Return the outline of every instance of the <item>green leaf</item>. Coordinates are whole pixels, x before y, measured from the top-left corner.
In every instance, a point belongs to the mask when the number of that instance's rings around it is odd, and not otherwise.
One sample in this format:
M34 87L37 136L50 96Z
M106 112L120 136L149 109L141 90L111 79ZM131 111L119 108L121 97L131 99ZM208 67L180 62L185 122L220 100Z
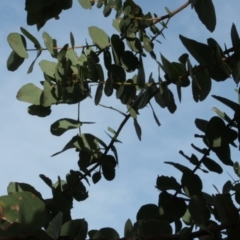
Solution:
M41 54L42 53L42 49L40 49L37 54L36 58L34 60L31 64L27 72L28 74L32 72L33 70L34 65L37 59Z
M183 187L184 191L189 197L195 195L200 195L202 190L202 182L198 175L194 174L191 172L185 171L182 176L181 182Z
M45 80L44 82L44 86L43 97L41 98L42 102L41 101L42 106L47 107L48 107L56 103L57 103L56 95L55 90L55 88L52 88L51 83L50 85L49 81Z
M30 33L25 29L22 27L20 27L21 32L32 42L34 43L34 47L39 50L41 49L41 46L38 40Z
M9 194L10 194L18 192L30 192L34 194L36 196L41 200L43 200L41 193L37 191L34 187L29 184L16 182L10 182L7 188L8 195Z
M141 137L142 133L141 128L136 118L133 118L134 122L134 124L135 130L140 141L141 141Z
M115 229L108 227L104 228L102 228L94 234L93 239L119 239L119 235Z
M42 228L46 220L46 213L45 206L44 202L37 197L31 192L17 192L6 196L1 196L0 199L1 218L5 217L5 221L12 224L17 222L17 223L21 224L22 231L27 232L32 232L37 229ZM1 224L2 226L2 221Z
M88 28L89 34L92 39L93 43L97 45L98 45L99 48L103 49L109 46L110 42L108 35L101 29L97 27L93 26L92 26Z
M56 62L46 61L48 60L43 60L39 62L39 67L40 65L41 70L49 76L53 78L55 78L55 71L57 64Z
M63 215L62 212L59 212L51 221L48 225L48 229L47 227L46 231L51 238L55 240L59 238L61 228Z
M59 61L63 60L66 56L66 55L68 48L68 44L65 44L61 50L59 52L57 56L57 60Z
M212 49L207 45L185 37L181 35L179 35L180 39L181 40L183 44L200 65L204 66L211 65L212 65L214 53Z
M194 8L195 10L198 15L198 16L201 21L206 27L210 32L213 32L215 28L216 24L216 17L214 5L213 6L212 0L199 0L195 3Z
M100 182L101 176L101 172L95 172L92 176L92 180L95 185L99 180Z
M81 122L79 122L79 121L67 118L63 118L65 119L60 119L56 121L51 125L50 130L52 134L56 136L60 136L67 131L71 129L81 128Z
M100 102L102 96L103 88L103 84L99 83L97 88L95 96L95 100L93 101L95 101L95 105L98 105Z
M132 223L130 219L128 219L125 224L124 229L124 237L129 239L133 239L135 236L135 235Z
M90 0L78 0L78 1L82 7L82 8L87 9L91 9L92 7Z
M7 40L10 46L20 57L24 58L28 58L28 54L26 50L26 41L23 35L22 35L18 33L10 33L7 38Z
M17 70L19 66L23 63L25 58L20 57L13 49L12 51L8 58L7 63L7 68L9 71L13 71Z
M223 171L222 167L217 163L213 160L207 157L205 157L202 161L202 162L209 171L215 172L221 174Z
M40 99L42 92L42 90L33 84L32 83L28 83L20 88L16 96L19 101L22 101L34 104L35 105L40 105Z
M161 175L163 176L158 176L156 184L156 188L160 190L160 191L173 190L178 190L180 189L180 185L176 180L174 177L169 177L165 176Z
M50 35L46 32L43 32L42 37L44 41L44 43L49 52L53 55L54 55L53 46L54 45L53 40Z

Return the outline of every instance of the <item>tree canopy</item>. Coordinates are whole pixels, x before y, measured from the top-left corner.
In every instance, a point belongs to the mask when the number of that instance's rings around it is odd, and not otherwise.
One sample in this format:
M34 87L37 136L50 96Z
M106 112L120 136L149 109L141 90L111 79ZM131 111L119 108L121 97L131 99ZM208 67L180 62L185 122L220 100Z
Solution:
M50 21L63 30L54 19L59 19L65 10L71 12L73 0L25 0L26 23L42 32L42 39L37 37L25 28L21 27L19 32L10 32L7 37L7 41L12 51L7 59L7 69L12 72L19 71L22 64L28 60L32 51L37 54L26 70L29 75L39 66L44 79L39 79L41 88L34 83L25 83L16 93L17 100L30 104L27 109L29 115L45 118L64 105L68 107L74 106L76 119L67 115L49 124L51 135L61 136L71 130L72 136L59 151L53 152L52 157L71 149L76 151L77 159L77 169L68 169L65 179L58 177L56 183L45 174L38 175L52 192L52 197L47 199L29 183L10 182L7 188L7 195L0 197L0 239L128 239L179 239L184 240L207 237L214 239L239 239L240 235L239 208L240 200L239 180L228 179L223 186L215 186L216 193L210 193L203 190L204 179L199 171L207 176L216 173L222 176L223 167L230 166L237 177L240 176L239 163L234 161L231 156L232 149L237 152L240 147L240 122L239 103L229 99L228 92L225 96L211 95L216 101L230 111L231 115L216 107L212 109L216 114L209 119L196 116L195 125L199 133L194 135L205 146L188 143L192 146L192 155L185 154L183 149L178 152L191 164L181 164L176 161L163 160L169 167L175 167L171 177L162 172L156 177L155 186L159 193L157 204L147 203L138 210L135 223L128 219L124 224L124 237L111 227L104 227L100 229L89 229L87 221L81 217L74 220L71 214L74 200L78 202L87 201L91 190L90 183L96 184L102 181L114 181L121 164L121 154L118 150L120 142L127 148L120 136L127 122L131 122L138 139L142 141L141 113L149 109L152 113L148 128L152 127L152 121L159 127L158 108L175 115L178 107L177 101L181 102L187 88L192 89L188 101L201 102L214 92L211 86L233 79L237 86L240 79L240 38L234 22L229 30L232 46L221 46L217 39L209 38L203 43L190 36L179 35L179 43L187 49L174 59L155 51L157 43L164 45L165 31L170 28L169 21L174 22L174 17L189 8L195 11L195 15L208 31L214 32L217 22L216 12L212 0L190 0L173 10L166 7L163 14L146 12L144 6L134 0L79 0L80 12L95 8L102 12L104 18L114 17L112 24L115 33L109 32L96 18L96 25L89 26L87 40L79 45L78 40L71 31L69 43L58 45L62 32L57 40L43 29ZM114 113L119 114L120 123L116 128L108 127L106 131L108 141L90 131L86 133L84 126L91 126L98 121L99 115L93 119L82 119L81 105L90 98L94 104L100 108L103 116L108 111L108 118ZM154 73L146 74L146 62L148 58L152 58ZM102 105L102 98L108 98L109 105ZM112 107L115 100L120 108ZM239 88L235 88L237 97L240 93ZM175 171L181 175L180 179L176 178Z

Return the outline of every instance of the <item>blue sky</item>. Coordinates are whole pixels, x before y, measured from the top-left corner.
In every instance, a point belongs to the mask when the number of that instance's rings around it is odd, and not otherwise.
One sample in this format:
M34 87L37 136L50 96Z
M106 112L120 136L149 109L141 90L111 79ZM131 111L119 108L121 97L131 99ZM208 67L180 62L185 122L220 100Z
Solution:
M67 117L76 119L77 113L77 106L53 106L51 116L44 118L33 117L27 113L28 104L16 100L16 94L22 85L31 82L41 87L39 82L44 79L38 63L41 59L53 60L47 52L41 55L31 74L27 74L28 68L36 56L36 52L31 52L29 57L16 72L8 72L6 66L6 61L11 51L6 39L9 32L20 32L20 26L24 27L40 40L43 46L42 32L45 31L58 40L58 45L62 46L70 41L70 32L74 33L76 45L84 45L86 38L89 44L92 42L88 34L88 26L96 26L102 28L110 35L116 32L111 26L114 14L105 19L102 14L102 9L83 10L76 0L72 9L63 12L60 16L60 20L50 20L39 32L33 27L26 25L26 14L24 10L24 1L0 1L1 29L0 47L1 51L0 66L1 77L0 86L0 107L1 115L0 122L1 130L0 141L1 149L0 172L1 180L0 195L5 195L7 186L11 181L31 183L46 198L51 197L50 190L37 175L44 174L56 182L58 174L63 180L70 169L77 169L78 155L72 149L51 159L50 155L62 149L75 133L74 130L68 132L61 137L52 136L49 130L51 124L61 118ZM89 230L108 226L116 229L122 236L125 221L129 218L135 223L137 210L144 204L158 202L158 192L155 186L157 175L175 176L179 181L181 174L172 167L163 163L165 161L174 161L191 167L185 159L178 154L178 150L183 150L187 155L196 154L189 144L194 143L199 146L203 146L200 140L192 138L194 134L198 132L194 124L195 118L210 119L215 113L210 109L215 106L232 116L231 111L209 96L204 102L195 103L192 98L191 86L184 90L181 105L178 100L175 87L171 86L178 108L174 114L170 114L167 109L162 109L152 101L156 113L162 125L158 127L153 119L151 110L149 107L141 111L138 120L142 130L142 142L138 141L131 118L125 126L119 137L123 144L116 144L120 162L114 181L108 182L103 179L96 185L87 186L89 193L89 198L83 202L74 202L72 213L73 218L85 218L89 224ZM205 43L208 37L215 38L222 47L226 44L231 47L230 32L231 26L234 22L240 34L239 15L240 4L238 0L225 1L221 0L214 0L217 16L217 28L211 34L199 20L195 12L190 7L173 17L164 33L166 39L158 38L163 44L155 44L155 52L159 58L161 52L169 61L176 61L181 54L187 52L178 38L179 34ZM117 129L122 120L122 116L115 112L94 105L93 99L88 99L81 103L81 121L95 121L96 125L86 125L82 126L82 132L94 134L108 143L110 138L103 132L109 127ZM159 16L166 14L164 7L174 10L184 3L184 1L173 1L135 0L147 12L154 12ZM204 182L204 190L215 194L214 183L221 191L223 183L229 179L228 172L235 177L232 168L224 166L224 173L220 175L213 173L201 175ZM237 86L231 78L222 83L213 84L211 94L222 95L237 102L237 96L233 89ZM144 60L146 76L147 78L152 71L154 79L157 79L157 65L149 56ZM121 105L113 96L109 98L103 98L101 103L125 111L125 106ZM238 149L232 149L232 160L237 162L239 154ZM217 159L213 153L212 159ZM28 48L32 47L29 41ZM193 64L195 61L190 57Z

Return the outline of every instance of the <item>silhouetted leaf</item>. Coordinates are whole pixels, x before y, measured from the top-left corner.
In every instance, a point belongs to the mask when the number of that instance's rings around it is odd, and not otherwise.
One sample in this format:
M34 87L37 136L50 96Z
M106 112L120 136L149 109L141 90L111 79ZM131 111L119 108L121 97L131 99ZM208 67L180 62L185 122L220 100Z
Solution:
M112 52L112 56L113 54L115 64L120 65L121 63L120 59L125 49L125 46L122 39L120 39L119 35L115 34L114 33L111 37Z
M106 227L107 228L102 228L95 233L93 237L93 239L119 239L119 235L116 230L112 228Z
M40 174L39 176L51 189L52 187L52 183L51 179L44 175L45 174Z
M206 227L207 220L209 220L210 216L210 214L206 207L205 206L206 204L204 198L200 196L191 196L191 197L188 208L192 218L194 222L197 226L202 228L205 229Z
M232 24L231 31L231 39L234 51L237 56L240 56L240 40L239 35L236 28L235 24Z
M163 71L167 74L168 78L172 81L170 82L176 82L178 79L178 73L176 69L173 64L166 59L163 55L161 55L161 59L163 64Z
M212 97L216 99L226 105L234 111L237 112L239 107L239 104L236 103L230 100L220 96L212 95Z
M83 235L81 237L83 238L79 238L79 240L82 239L86 239L87 233L88 224L87 223L84 219L74 219L76 220L71 220L64 223L61 227L60 237L61 236L65 236L69 237L76 238L76 240L78 240L78 239L79 234Z
M213 160L207 157L205 157L202 161L202 162L209 171L211 171L221 174L223 171L222 167L217 163Z
M103 165L102 168L103 175L106 180L111 181L115 178L115 168L110 168L106 166Z
M155 219L159 219L159 209L157 205L153 204L146 204L142 206L141 207L138 211L136 217L137 221L142 220L148 220Z
M160 126L161 125L159 121L153 108L150 102L149 103L153 113L154 118L158 126Z
M71 46L74 50L75 45L75 41L74 36L72 32L70 32L70 38Z
M179 170L184 173L186 171L191 171L189 168L180 164L172 162L163 162L166 164L172 165L173 166Z
M200 119L196 118L195 120L195 124L197 128L201 131L205 133L208 125L208 121L204 120L205 119Z
M142 232L141 233L141 237L145 237L147 238L150 236L154 236L171 235L172 233L172 228L169 222L160 220L147 220L149 221L144 221L141 227Z
M207 70L202 70L204 71L200 71L195 74L193 79L192 82L192 87L193 97L195 101L196 102L205 100L208 95L210 92L212 84L211 83L211 79Z
M163 176L158 176L156 184L156 188L160 190L160 191L173 190L178 190L180 188L180 184L178 183L174 177L169 177L165 176L161 175Z
M210 32L213 32L215 28L216 24L216 17L214 5L213 6L212 0L201 0L196 2L194 6L195 10L198 15L198 16L201 21L206 27Z
M20 57L13 49L12 51L8 58L7 63L7 68L9 71L13 71L17 70L19 66L23 63L25 58Z
M141 55L139 55L139 65L137 77L137 83L138 87L143 88L145 87L145 73L143 64Z
M95 172L92 176L92 180L95 185L101 178L101 173L99 172Z
M181 35L179 37L183 44L191 54L198 62L200 65L204 66L211 65L213 60L214 53L212 49L207 45L185 37Z
M191 172L185 171L183 174L181 181L183 188L185 192L189 197L195 195L200 195L202 190L202 182L198 175L194 174Z
M68 44L65 44L61 50L59 52L57 56L57 60L59 61L62 61L66 56L66 55L68 48Z
M103 88L103 84L99 83L96 91L95 98L95 105L98 105L100 102L102 95Z
M224 145L224 146L213 148L212 149L213 152L215 152L219 159L220 160L226 165L233 166L233 162L232 162L230 153L230 149L229 145Z
M226 182L225 183L223 186L222 193L224 194L225 193L229 193L232 189L232 184L230 180L229 180Z
M141 137L142 133L141 128L136 118L133 118L134 122L134 124L135 130L140 141L141 141Z
M165 192L161 192L159 196L159 210L160 216L166 220L170 223L182 217L186 211L187 207L185 201L182 199L175 197L174 197L170 194L164 191Z

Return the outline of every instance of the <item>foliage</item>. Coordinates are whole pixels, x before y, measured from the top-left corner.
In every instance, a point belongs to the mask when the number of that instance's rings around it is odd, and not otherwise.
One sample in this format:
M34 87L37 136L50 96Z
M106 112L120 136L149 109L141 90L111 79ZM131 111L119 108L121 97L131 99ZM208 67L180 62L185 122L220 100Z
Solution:
M52 191L52 199L43 199L40 193L31 185L24 183L10 183L8 187L8 195L0 197L0 239L79 239L120 239L119 235L113 228L104 228L97 230L89 230L87 222L83 219L71 219L72 200L83 201L88 198L88 192L83 181L89 182L90 177L95 184L103 178L109 181L114 180L119 159L115 143L119 142L118 137L126 122L131 118L139 140L141 140L142 130L138 121L138 112L150 104L155 121L160 127L160 123L150 102L154 99L160 107L167 108L171 114L177 110L174 95L168 87L172 84L176 85L178 98L181 102L182 89L191 85L194 102L202 101L210 94L212 81L225 81L231 76L238 85L240 78L240 39L234 24L231 29L232 48L223 50L215 39L209 38L205 44L180 35L180 40L194 59L198 62L198 66L192 66L189 55L185 53L180 56L177 62L172 62L160 54L160 61L154 51L154 44L167 26L170 19L179 12L190 6L195 10L198 17L210 32L215 31L216 17L212 0L190 0L173 12L166 8L167 14L160 17L155 14L147 13L132 0L98 0L97 2L88 0L78 0L83 9L91 9L95 4L97 8L103 8L103 16L108 17L113 10L117 13L112 26L119 32L110 36L102 29L92 25L88 28L92 43L83 46L81 55L77 56L74 35L70 33L70 43L61 47L57 46L57 41L46 32L42 35L45 47L26 29L21 28L21 33L9 33L7 40L12 50L7 62L7 68L11 71L16 71L28 56L27 40L34 44L37 56L28 69L28 73L32 73L34 64L44 49L49 52L54 61L40 60L39 65L44 75L45 80L41 82L43 89L38 88L32 83L25 84L17 93L17 99L31 104L28 108L29 114L44 117L51 114L51 105L70 104L78 105L91 95L90 86L97 85L94 101L96 105L100 105L103 94L110 98L116 92L116 98L128 108L126 114L112 107L108 108L119 112L124 118L117 131L108 127L110 140L108 144L90 133L81 133L81 124L90 124L94 122L81 122L78 114L78 119L62 118L51 124L50 130L53 135L60 136L70 129L79 130L79 134L75 134L62 150L52 156L74 148L79 155L78 170L70 170L65 180L60 179L55 183L42 173L40 177ZM184 240L210 235L214 239L222 239L222 234L227 236L223 239L233 240L240 238L239 210L235 205L240 203L240 190L238 181L227 181L223 187L222 192L212 196L202 191L203 186L202 179L197 175L196 171L223 173L223 168L208 155L213 151L223 164L232 166L237 176L240 177L240 166L231 159L230 145L237 147L235 140L240 141L240 119L239 104L231 101L224 97L212 95L214 98L233 110L233 116L229 117L217 108L212 109L218 114L209 120L196 119L195 124L202 135L194 135L202 139L207 148L202 149L193 145L194 150L202 154L202 158L198 159L193 153L190 157L179 151L193 166L192 170L186 166L173 162L165 162L180 171L182 175L180 183L175 178L162 175L157 177L156 188L160 191L158 205L148 204L141 207L136 215L137 220L134 224L128 219L125 224L124 237L131 239L179 239ZM58 18L62 11L72 7L72 0L31 1L26 0L27 23L41 29L50 18ZM159 75L156 82L151 75L146 80L143 59L149 55L155 60L159 70L164 71L164 79ZM240 89L235 90L240 96ZM158 22L162 28L157 27Z

